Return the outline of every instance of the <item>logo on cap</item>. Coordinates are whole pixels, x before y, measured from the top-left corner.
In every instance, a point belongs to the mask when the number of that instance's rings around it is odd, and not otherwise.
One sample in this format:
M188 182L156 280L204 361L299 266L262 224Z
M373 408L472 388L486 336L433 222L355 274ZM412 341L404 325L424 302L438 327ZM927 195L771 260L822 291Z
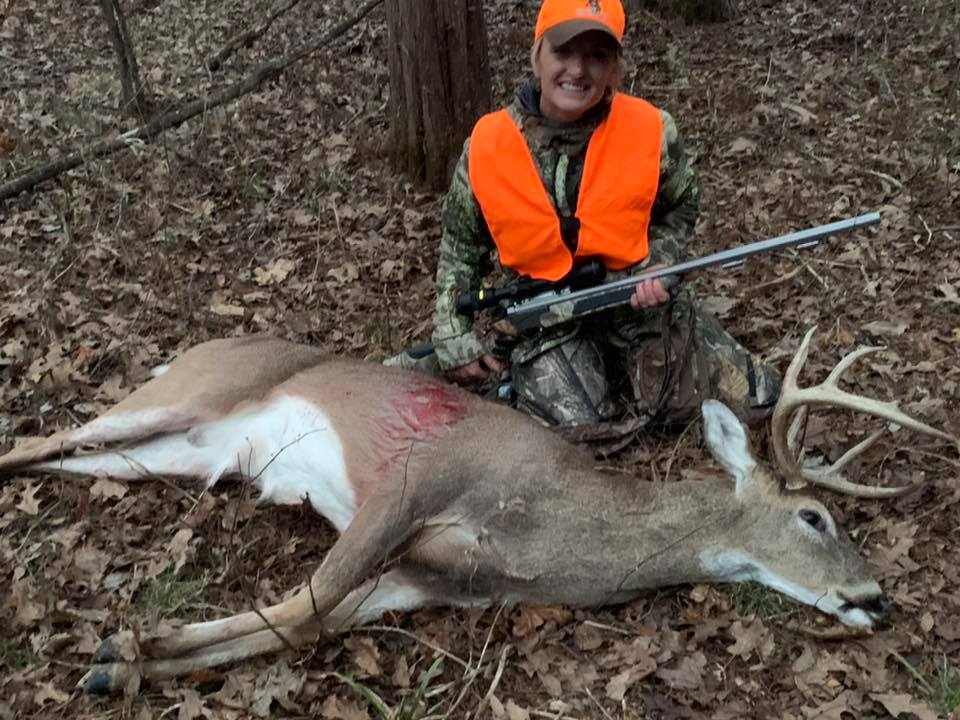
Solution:
M598 18L601 22L607 20L607 14L603 9L601 5L601 0L586 0L585 5L587 7L576 10L576 14L578 17L591 16Z

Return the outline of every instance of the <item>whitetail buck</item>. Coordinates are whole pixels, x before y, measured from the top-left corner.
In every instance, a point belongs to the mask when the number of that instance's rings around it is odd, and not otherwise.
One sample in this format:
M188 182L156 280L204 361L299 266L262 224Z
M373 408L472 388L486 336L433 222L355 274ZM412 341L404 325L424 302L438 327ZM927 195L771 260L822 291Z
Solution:
M325 358L314 349L264 337L212 341L193 348L118 405L86 425L24 445L0 459L0 476L28 470L55 470L136 480L152 475L196 476L212 484L227 473L255 479L266 501L297 504L305 498L342 533L304 589L279 605L214 621L184 625L165 635L139 639L138 661L128 664L130 633L104 641L83 684L90 692L123 688L134 673L161 679L317 640L318 636L371 620L387 610L411 610L429 605L484 606L501 602L593 606L626 601L649 589L691 582L755 580L833 615L849 626L871 627L887 613L890 604L857 552L820 501L785 488L782 480L753 460L744 428L728 408L713 400L703 403L706 443L729 477L704 481L652 482L597 468L591 456L520 413L425 376L362 362ZM857 356L846 359L821 388L799 389L795 383L811 337L809 333L787 373L775 422L777 454L795 477L803 472L788 448L786 421L800 404L826 403L864 411L955 443L952 437L907 417L893 405L855 398L835 388L837 377ZM814 480L854 494L879 494L874 489L837 482L821 471ZM75 452L89 445L106 445L96 452Z

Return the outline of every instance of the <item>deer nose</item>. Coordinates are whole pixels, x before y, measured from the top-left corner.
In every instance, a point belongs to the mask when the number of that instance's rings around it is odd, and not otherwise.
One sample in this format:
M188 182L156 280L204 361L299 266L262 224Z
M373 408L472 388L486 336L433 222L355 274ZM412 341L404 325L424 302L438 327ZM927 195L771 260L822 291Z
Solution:
M871 615L877 621L881 621L887 619L891 613L893 608L893 604L885 593L882 593L857 600L853 604Z

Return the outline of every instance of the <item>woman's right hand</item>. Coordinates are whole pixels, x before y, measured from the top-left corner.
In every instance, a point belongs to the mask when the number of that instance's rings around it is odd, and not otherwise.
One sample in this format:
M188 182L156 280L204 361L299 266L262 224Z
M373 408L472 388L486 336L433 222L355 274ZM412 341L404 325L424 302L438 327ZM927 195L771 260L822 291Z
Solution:
M485 354L477 360L464 366L447 370L444 377L459 384L473 384L482 382L493 374L502 372L506 367L504 363L491 354Z

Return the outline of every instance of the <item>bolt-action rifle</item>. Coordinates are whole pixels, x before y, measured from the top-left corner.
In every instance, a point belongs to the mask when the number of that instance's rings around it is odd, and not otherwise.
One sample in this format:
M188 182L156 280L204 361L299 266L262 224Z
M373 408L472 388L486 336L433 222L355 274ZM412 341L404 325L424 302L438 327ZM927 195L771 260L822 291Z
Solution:
M569 282L559 287L543 287L530 294L511 295L518 288L523 288L523 284L466 296L467 300L458 303L458 311L469 315L480 309L500 304L506 298L505 318L520 333L553 326L580 317L628 303L638 283L645 280L660 279L666 285L671 286L677 284L679 276L714 266L720 266L727 269L739 266L750 256L785 248L805 249L813 247L828 237L875 224L881 219L879 213L873 212L852 218L729 249L675 265L643 271L625 278L588 287L579 287Z
M520 335L540 328L546 328L584 316L628 303L638 283L645 280L658 279L668 288L678 284L680 276L714 266L730 269L741 265L750 256L786 248L806 249L814 247L828 237L876 224L881 219L878 211L769 239L750 243L682 263L644 271L611 282L603 283L605 272L600 260L592 260L576 267L561 281L526 280L504 288L485 289L460 296L457 305L458 313L470 316L483 309L496 308ZM421 358L433 352L432 345L424 344L406 351L412 358Z

